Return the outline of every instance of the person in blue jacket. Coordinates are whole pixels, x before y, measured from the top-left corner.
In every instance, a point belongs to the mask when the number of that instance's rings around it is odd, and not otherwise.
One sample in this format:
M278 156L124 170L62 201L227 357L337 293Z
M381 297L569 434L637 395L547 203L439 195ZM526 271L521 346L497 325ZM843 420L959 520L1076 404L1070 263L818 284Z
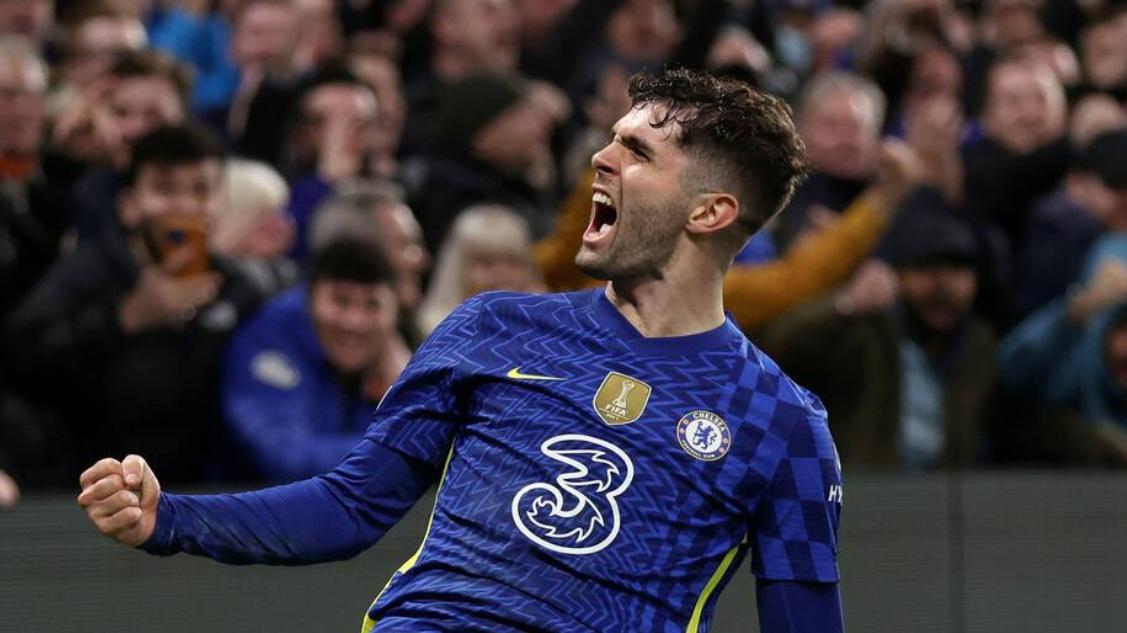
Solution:
M409 360L410 353L395 329L397 306L392 273L376 242L347 236L329 242L317 252L313 262L311 280L280 295L235 334L225 354L222 383L222 413L235 442L260 476L272 482L294 481L330 470L359 442L373 419L376 404Z
M1013 392L1043 407L1053 407L1090 425L1090 433L1102 447L1098 451L1114 463L1127 465L1127 263L1112 257L1099 262L1090 278L1077 284L1067 297L1050 302L1020 323L1002 342L999 349L1000 375L1004 384Z

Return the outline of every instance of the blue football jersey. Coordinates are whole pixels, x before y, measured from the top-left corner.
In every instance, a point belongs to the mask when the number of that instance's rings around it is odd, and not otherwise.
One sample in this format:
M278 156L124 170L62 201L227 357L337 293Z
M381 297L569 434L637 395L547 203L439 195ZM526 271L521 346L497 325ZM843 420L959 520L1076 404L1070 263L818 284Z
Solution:
M644 338L599 290L555 295L486 294L470 300L439 326L383 401L367 438L443 471L428 531L417 553L401 567L370 606L363 631L406 631L684 632L708 630L717 595L750 549L752 570L760 579L837 582L836 537L842 497L840 465L819 399L792 382L729 321L714 330L684 337Z

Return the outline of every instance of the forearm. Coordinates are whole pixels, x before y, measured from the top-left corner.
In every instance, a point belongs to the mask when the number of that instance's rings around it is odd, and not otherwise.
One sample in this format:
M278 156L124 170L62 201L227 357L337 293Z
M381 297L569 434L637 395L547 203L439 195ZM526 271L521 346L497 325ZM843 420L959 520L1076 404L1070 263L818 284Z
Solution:
M1001 379L1009 387L1024 393L1046 396L1045 390L1046 386L1072 348L1082 339L1083 329L1069 321L1066 302L1057 300L1043 307L1013 329L1000 344L998 353Z
M434 478L431 469L369 440L364 440L342 464L326 475L283 486L253 492L218 495L162 495L155 531L142 548L154 554L166 555L181 552L204 556L227 563L303 564L351 558L374 543L406 513Z
M757 585L757 603L761 633L843 633L845 629L840 591L837 583L826 583L758 580Z
M782 259L768 264L730 269L724 280L724 300L739 326L746 331L758 330L795 307L846 280L860 263L870 254L887 224L887 205L876 195L863 195L850 205L836 225L809 237L792 247Z

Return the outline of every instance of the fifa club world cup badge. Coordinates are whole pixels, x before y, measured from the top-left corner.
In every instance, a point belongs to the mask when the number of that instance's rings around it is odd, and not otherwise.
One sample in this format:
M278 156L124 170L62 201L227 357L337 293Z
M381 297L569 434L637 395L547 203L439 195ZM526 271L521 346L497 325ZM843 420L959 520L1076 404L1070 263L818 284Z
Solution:
M638 379L616 372L609 372L593 399L593 408L603 421L612 426L631 423L640 418L645 409L652 390L650 386Z
M676 429L677 439L684 451L694 458L705 461L715 461L724 457L730 449L732 440L730 431L724 420L719 416L708 411L698 410L687 414L679 420Z

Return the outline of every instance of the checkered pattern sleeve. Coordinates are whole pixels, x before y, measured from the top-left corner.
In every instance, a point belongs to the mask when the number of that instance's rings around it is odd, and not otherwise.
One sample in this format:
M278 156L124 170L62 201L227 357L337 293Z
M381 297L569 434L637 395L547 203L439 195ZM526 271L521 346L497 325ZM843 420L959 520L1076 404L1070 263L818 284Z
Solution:
M752 571L759 579L825 582L837 582L839 578L837 559L837 532L841 510L842 484L840 464L830 435L824 410L817 407L808 411L793 425L787 444L770 483L756 509L749 537L753 547Z

